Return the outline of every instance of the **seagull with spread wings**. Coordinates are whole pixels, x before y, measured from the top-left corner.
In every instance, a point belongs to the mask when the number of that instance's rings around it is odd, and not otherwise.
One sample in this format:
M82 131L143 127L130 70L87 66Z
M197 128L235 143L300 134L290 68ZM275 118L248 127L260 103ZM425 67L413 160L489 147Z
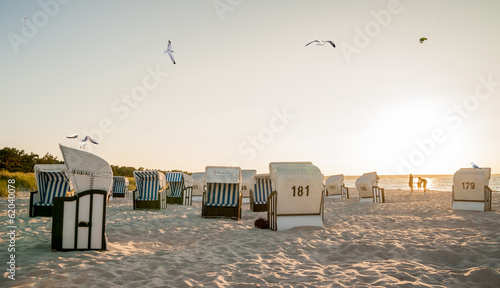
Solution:
M73 134L65 137L72 139L78 139L79 141L80 148L85 149L86 144L87 146L87 141L89 141L94 144L96 145L99 144L98 142L89 136L86 136L82 139L80 138L78 134Z
M316 40L312 41L306 44L305 47L313 43L317 43L317 45L322 46L326 44L327 43L331 44L333 47L334 48L336 47L334 43L332 42L334 41L326 40Z
M166 50L162 53L167 54L170 56L170 57L174 65L175 64L176 64L173 54L174 52L171 47L171 42L169 39L168 43L167 50Z

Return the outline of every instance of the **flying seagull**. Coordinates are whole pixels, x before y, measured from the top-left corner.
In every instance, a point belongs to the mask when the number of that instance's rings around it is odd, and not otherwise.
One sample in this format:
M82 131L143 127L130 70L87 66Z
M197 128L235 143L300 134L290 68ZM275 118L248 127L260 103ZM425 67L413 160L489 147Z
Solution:
M427 40L429 40L427 38L423 37L421 39L420 37L420 41L419 39L420 43L422 43Z
M175 64L176 64L173 54L174 52L171 48L171 42L169 39L168 43L167 50L166 50L162 53L167 54L167 52L170 57L174 65Z
M100 144L95 140L90 137L91 136L86 136L82 139L80 138L78 134L73 134L65 137L72 139L77 139L81 142L79 142L80 148L85 149L86 144L87 146L87 141L89 141L94 144Z
M306 44L305 47L312 43L317 43L317 45L323 46L324 44L329 43L335 48L336 47L334 43L332 41L328 40L321 40L323 41L317 40L313 40L315 41L312 41Z
M473 163L475 162L471 162L473 168L479 169L481 168L477 165Z

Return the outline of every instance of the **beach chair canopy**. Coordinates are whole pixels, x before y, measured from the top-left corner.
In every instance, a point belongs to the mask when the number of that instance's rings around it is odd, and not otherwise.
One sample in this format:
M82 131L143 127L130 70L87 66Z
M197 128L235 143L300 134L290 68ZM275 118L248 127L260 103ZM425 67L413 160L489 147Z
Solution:
M269 164L271 183L273 190L277 192L277 215L316 214L320 213L323 194L323 181L322 174L319 168L315 166L310 162L277 162Z
M34 166L35 176L36 183L38 188L39 198L38 197L39 202L33 204L40 206L52 206L54 197L64 197L67 191L69 191L72 189L67 173L67 169L65 164L38 164Z
M125 193L125 188L129 186L129 180L127 177L121 176L113 176L113 193Z
M143 201L151 201L158 200L158 192L165 187L166 183L166 178L164 174L159 171L135 171L133 172L136 183L137 190L139 194L139 199Z
M340 175L333 175L327 178L325 182L326 189L328 190L328 195L340 195L342 192L341 188L343 184L344 180L344 175L342 174L338 174Z
M166 182L168 182L170 193L169 197L182 197L182 190L193 185L193 178L189 175L185 173L179 172L167 172L165 175L166 178Z
M359 193L361 199L362 198L373 198L373 194L372 187L378 185L378 180L380 179L376 172L367 172L369 173L365 173L356 180L355 185Z
M205 205L210 206L235 207L239 205L241 176L241 169L238 167L220 167L208 166L206 169L206 186L207 192Z
M251 186L253 191L254 203L255 204L266 204L268 201L268 197L272 192L272 188L270 174L256 174L252 177L251 182Z
M203 194L205 182L205 172L196 172L191 175L191 176L193 180L193 187L192 194L195 195L199 196Z
M94 154L81 150L60 145L60 147L66 166L76 194L89 190L96 190L111 191L113 180L113 174L110 165L102 158Z
M454 195L456 200L467 201L485 201L485 186L488 186L491 174L491 168L462 168L455 172L453 179L453 185Z
M244 197L248 197L249 196L249 192L252 187L252 177L256 174L256 170L241 170L242 177L241 184L241 189Z

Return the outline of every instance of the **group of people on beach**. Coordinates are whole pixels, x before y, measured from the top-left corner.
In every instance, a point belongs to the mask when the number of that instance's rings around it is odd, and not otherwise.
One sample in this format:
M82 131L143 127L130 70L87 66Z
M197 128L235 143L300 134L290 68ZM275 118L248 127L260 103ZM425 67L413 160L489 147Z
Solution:
M419 177L418 176L418 180L417 185L419 191L423 185L423 187L424 192L426 192L427 180L423 178ZM411 192L413 192L413 176L411 173L409 176L409 184Z

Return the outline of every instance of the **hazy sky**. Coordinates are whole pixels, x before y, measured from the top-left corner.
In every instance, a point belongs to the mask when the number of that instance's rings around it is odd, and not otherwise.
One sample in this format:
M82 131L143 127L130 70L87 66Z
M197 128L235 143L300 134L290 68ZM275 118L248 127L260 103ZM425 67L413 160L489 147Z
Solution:
M343 173L353 175L376 170L379 174L434 173L451 174L473 161L480 166L487 166L500 174L500 20L500 1L415 0L317 1L216 0L202 1L61 1L51 0L29 1L0 1L0 78L1 112L0 148L8 146L43 155L48 152L62 159L57 143L75 147L77 142L64 137L76 133L96 138L101 143L88 149L107 160L110 164L171 170L204 171L206 165L234 165L267 173L269 161L312 161L326 175ZM337 47L304 45L314 39L334 41ZM168 40L172 41L176 65L164 53ZM421 37L429 39L419 44Z

